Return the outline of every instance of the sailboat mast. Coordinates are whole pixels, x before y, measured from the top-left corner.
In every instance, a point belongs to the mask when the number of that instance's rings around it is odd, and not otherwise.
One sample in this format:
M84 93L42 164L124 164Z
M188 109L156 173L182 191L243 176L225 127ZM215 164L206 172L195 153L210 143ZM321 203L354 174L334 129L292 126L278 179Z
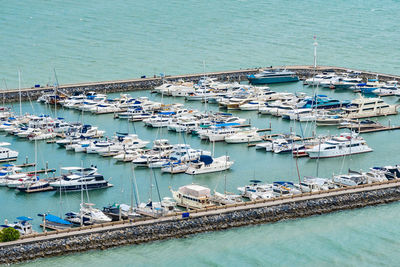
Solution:
M18 70L18 76L19 92L19 105L20 115L22 118L22 102L21 98L22 100L21 87L21 79L20 70Z
M3 90L3 108L5 105L5 93ZM5 90L7 90L8 89L7 84L5 79L3 79L5 86Z
M55 68L53 69L54 71L55 78L56 80L56 84L54 85L55 97L54 95L55 99L54 102L55 100L54 106L55 104L55 118L57 118L57 97L58 83L58 79L57 77Z

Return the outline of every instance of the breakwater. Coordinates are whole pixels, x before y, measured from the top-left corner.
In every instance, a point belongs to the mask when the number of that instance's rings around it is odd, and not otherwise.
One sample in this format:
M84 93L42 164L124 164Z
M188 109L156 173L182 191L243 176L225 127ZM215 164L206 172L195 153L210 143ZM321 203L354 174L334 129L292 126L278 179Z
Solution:
M163 218L131 221L124 221L52 232L28 236L16 241L0 244L0 264L8 264L32 260L38 258L54 256L96 249L104 249L117 246L142 243L170 238L177 238L202 232L221 230L235 227L280 221L333 212L340 210L359 208L367 206L387 203L400 200L400 181L395 180L389 182L379 183L341 189L337 189L261 201L255 201L199 210L191 212L189 218L182 218L182 213L177 213Z
M104 93L122 92L151 89L163 83L163 80L170 82L181 80L197 82L200 78L204 76L204 73L199 73L197 74L191 74L160 77L142 78L126 80L106 81L59 85L57 89L66 94L72 94L75 92L79 92L96 91ZM216 78L221 81L231 81L229 82L246 80L247 75L256 73L261 69L257 68L247 69L228 71L205 73L209 77ZM318 66L316 70L317 72L326 71L334 71L338 73L342 73L350 70L353 71L359 72L361 77L365 79L379 77L379 79L383 81L394 80L400 80L400 76L357 70L353 70L341 67L327 66ZM35 100L44 93L49 92L53 92L53 87L44 86L46 87L41 87L25 88L21 89L21 99L24 101L31 100ZM313 66L279 66L272 69L281 69L285 68L296 72L302 80L310 77L314 74L314 70ZM15 89L1 91L6 102L14 102L19 100L20 90Z

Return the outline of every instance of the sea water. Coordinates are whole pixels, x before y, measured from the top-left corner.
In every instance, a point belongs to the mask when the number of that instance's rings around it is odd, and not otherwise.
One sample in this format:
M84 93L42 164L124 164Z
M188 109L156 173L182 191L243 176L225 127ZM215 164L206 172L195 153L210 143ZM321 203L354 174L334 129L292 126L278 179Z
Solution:
M143 75L178 74L274 65L313 64L313 36L318 37L318 63L399 74L399 53L396 45L400 40L397 30L399 19L400 3L393 1L355 1L220 1L216 2L180 1L86 1L82 2L50 1L0 1L0 50L1 88L18 86L17 69L22 71L22 87L55 82L54 68L60 83L132 78ZM211 265L239 266L246 265L373 265L382 264L393 265L398 261L399 235L396 224L399 219L400 205L396 203L296 220L197 235L187 238L51 258L28 263L38 265L89 265L106 266L111 264L126 265ZM243 144L233 145L216 143L215 156L228 154L235 163L229 172L194 176L161 174L159 170L136 169L135 174L141 202L151 199L158 200L154 177L157 181L161 197L170 196L169 187L174 188L194 182L222 192L226 175L227 191L236 192L236 187L244 185L254 178L267 182L279 180L297 181L296 160L289 155L279 155L258 151ZM92 155L71 153L40 140L37 152L38 165L59 169L65 166L96 165L100 171L115 187L89 192L89 200L99 208L107 204L136 201L130 198L132 187L132 169L130 164L117 164L115 160ZM383 132L363 135L373 152L342 158L322 159L318 162L307 158L298 159L299 175L317 175L328 178L335 174L377 166L398 164L399 132ZM49 212L58 215L72 210L77 211L82 198L80 193L59 194L52 192L25 195L6 188L0 188L0 220L11 219L23 215L33 217L36 227L40 223L36 213ZM170 133L165 129L148 129L140 122L134 124L121 120L114 120L112 114L97 116L59 108L56 114L70 121L79 121L98 126L112 136L116 131L136 133L143 139L167 138L173 143L187 143L197 148L212 150L212 145L190 135ZM272 133L289 133L290 129L306 136L311 136L312 126L306 123L300 124L268 116L260 116L255 112L232 111L236 115L251 120L252 125L261 128L273 127ZM12 147L20 152L19 161L34 161L34 143L1 134L0 141L12 142ZM218 110L217 106L152 95L145 90L131 94L169 103L177 102L202 110ZM55 114L54 108L32 102L24 102L23 112ZM275 91L305 92L311 94L312 90L299 83L270 86ZM319 89L321 93L340 99L354 99L356 95L348 92ZM379 119L384 124L400 125L398 115ZM319 128L317 134L340 133L335 127ZM397 103L397 97L384 98L388 103ZM14 109L18 112L18 106L13 104Z

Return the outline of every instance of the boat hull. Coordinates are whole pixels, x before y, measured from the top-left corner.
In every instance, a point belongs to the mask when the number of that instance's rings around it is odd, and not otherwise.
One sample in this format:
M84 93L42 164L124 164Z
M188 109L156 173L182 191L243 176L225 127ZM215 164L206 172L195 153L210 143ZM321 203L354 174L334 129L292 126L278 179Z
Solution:
M291 82L295 82L299 81L299 77L297 76L284 76L282 77L272 77L256 78L248 77L248 79L251 84L265 84L282 83Z

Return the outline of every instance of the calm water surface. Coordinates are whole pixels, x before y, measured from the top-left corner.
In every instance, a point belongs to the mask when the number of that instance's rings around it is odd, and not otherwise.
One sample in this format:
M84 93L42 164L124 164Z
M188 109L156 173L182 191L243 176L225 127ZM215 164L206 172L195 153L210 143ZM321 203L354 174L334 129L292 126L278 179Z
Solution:
M57 70L58 82L65 83L130 78L161 73L174 74L202 72L204 59L208 71L275 65L312 64L312 36L317 35L319 44L318 50L319 64L343 66L398 74L400 69L398 64L399 52L396 45L400 40L398 32L400 5L398 1L304 1L220 1L216 2L180 1L46 1L0 1L0 70L1 88L18 86L17 69L22 70L22 87L54 82L53 67ZM399 234L397 223L400 219L400 204L392 204L279 223L197 235L188 238L72 255L36 261L26 265L69 265L86 266L131 265L218 265L229 266L256 265L394 265L398 262ZM235 192L237 186L246 184L249 179L255 178L268 182L279 180L297 180L295 160L287 155L267 154L242 145L228 145L216 143L215 156L227 154L235 161L233 168L226 173L228 190ZM116 164L114 160L92 155L69 153L53 144L38 143L38 162L41 167L48 163L50 167L74 166L95 164L106 177L110 177L114 187L106 190L90 192L89 197L98 207L115 202L130 202L131 168L129 164ZM79 208L80 194L75 192L61 197L53 192L25 195L1 187L0 194L0 221L22 215L31 216L38 225L37 213L48 211L58 214ZM400 160L398 156L400 132L382 132L363 136L375 152L350 157L320 160L319 174L326 177L352 169L366 169L372 166L397 164ZM57 114L71 121L81 121L98 126L111 136L117 131L137 132L142 139L168 138L173 143L187 142L195 147L211 150L211 145L194 137L142 127L141 123L131 124L121 120L114 120L111 115L94 116L68 110L59 110ZM183 174L172 176L155 172L162 196L170 196L169 189L194 182L223 192L224 174L207 174L194 177ZM271 123L274 133L289 132L290 127L300 133L300 125L250 112L236 112L242 117L250 119L254 126L265 128ZM31 162L34 158L34 144L1 134L0 141L9 141L20 154L21 161L27 156ZM135 171L141 201L146 201L155 191L151 192L150 171L144 169ZM301 157L298 161L301 175L316 175L316 161ZM39 104L26 102L22 104L24 112L55 114L51 108ZM311 89L296 84L272 86L273 90L311 93ZM321 90L325 94L341 99L351 99L356 96L350 93ZM204 107L199 103L184 103L191 108L218 110L215 106ZM398 116L378 119L383 123L400 124ZM319 128L318 134L340 132L335 128ZM310 135L312 126L301 124L306 136ZM181 99L166 98L164 102L185 102ZM389 103L397 103L397 97L386 98ZM150 97L149 92L136 92L131 95L146 95ZM159 96L150 96L159 101Z

